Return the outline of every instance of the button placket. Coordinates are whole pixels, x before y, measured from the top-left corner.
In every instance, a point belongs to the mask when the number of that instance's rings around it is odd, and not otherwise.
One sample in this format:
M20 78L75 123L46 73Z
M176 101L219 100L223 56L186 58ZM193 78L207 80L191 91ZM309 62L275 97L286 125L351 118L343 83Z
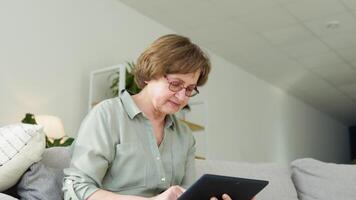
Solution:
M158 173L157 175L159 179L159 184L166 184L166 180L165 173L163 165L162 160L160 153L159 148L157 145L156 139L154 136L154 134L152 126L148 120L146 122L149 132L149 140L154 159L155 158L156 161L157 173Z
M157 155L156 158L157 165L159 166L158 172L159 172L158 176L162 178L159 179L161 180L161 184L165 184L166 180L164 166L163 168L163 163L161 157L159 156L161 155ZM159 154L159 152L158 150L158 154Z

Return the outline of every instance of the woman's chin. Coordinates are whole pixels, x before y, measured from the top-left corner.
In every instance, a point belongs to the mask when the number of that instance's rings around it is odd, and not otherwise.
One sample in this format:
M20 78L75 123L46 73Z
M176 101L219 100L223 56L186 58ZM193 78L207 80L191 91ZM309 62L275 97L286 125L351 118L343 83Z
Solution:
M180 109L180 107L178 106L166 106L164 110L164 113L169 114L173 114L177 113Z
M178 109L167 109L165 113L168 114L174 114L178 112L180 110Z

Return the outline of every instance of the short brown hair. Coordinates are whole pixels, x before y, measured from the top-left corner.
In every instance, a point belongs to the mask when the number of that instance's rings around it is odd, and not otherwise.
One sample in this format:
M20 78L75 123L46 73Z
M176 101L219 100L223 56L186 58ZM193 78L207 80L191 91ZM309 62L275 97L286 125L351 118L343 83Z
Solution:
M159 38L150 45L139 57L133 71L135 78L135 80L139 88L145 87L145 81L149 81L153 79L161 77L167 74L171 74L175 73L184 74L195 72L200 69L201 70L197 85L200 86L204 85L207 81L209 73L211 69L211 64L208 57L201 49L198 45L192 43L189 38L173 34L165 35Z

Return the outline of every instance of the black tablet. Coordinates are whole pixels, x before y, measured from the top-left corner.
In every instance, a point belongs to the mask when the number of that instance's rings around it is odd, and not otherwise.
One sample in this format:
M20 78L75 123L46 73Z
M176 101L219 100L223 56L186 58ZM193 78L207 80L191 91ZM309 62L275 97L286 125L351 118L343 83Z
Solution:
M224 193L228 194L233 200L250 200L265 187L268 183L268 181L262 180L248 179L244 178L224 176L208 174L205 174L201 177L190 187L177 199L180 200L210 200L210 198L214 196L220 199Z

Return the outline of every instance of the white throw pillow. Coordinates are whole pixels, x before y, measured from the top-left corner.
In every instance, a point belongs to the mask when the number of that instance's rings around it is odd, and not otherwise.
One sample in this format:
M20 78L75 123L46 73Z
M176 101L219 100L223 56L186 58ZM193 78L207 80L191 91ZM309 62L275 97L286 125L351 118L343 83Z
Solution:
M22 124L14 124L12 125L8 125L0 128L0 191L3 191L7 189L16 184L26 170L35 162L39 161L45 148L45 136L42 127L38 125Z
M19 200L11 196L1 193L0 194L0 199L3 200Z
M319 199L326 200L356 200L356 165L352 165L329 163L322 162L314 159L308 158L304 159L299 159L292 162L292 179L294 183L297 190L298 194L300 200L315 200Z

